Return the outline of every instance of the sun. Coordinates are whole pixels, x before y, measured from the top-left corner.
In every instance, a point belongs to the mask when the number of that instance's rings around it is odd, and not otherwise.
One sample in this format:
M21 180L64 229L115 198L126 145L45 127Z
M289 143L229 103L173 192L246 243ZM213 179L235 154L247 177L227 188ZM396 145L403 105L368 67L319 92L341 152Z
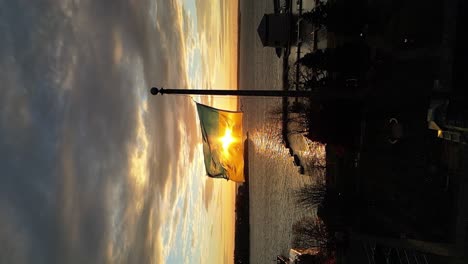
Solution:
M233 136L232 135L232 130L228 128L226 128L224 136L220 138L221 143L222 141L222 146L224 151L227 151L229 147L235 140Z

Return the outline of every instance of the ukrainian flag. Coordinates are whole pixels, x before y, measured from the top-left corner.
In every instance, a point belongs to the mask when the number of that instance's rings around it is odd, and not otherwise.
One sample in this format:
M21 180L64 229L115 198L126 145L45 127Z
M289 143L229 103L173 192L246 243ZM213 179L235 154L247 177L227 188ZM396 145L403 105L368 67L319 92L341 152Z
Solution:
M238 182L245 182L243 170L244 168L242 133L242 121L243 113L218 109L197 103L197 109L200 121L203 140L203 147L204 159L206 171L209 177L218 178L223 178Z

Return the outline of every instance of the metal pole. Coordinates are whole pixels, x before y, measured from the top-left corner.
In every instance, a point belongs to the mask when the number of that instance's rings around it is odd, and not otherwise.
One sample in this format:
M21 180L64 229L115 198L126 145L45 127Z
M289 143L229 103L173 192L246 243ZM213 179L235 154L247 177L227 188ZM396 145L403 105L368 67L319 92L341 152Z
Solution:
M162 95L167 94L199 95L210 95L233 96L267 97L281 97L298 98L296 97L312 98L320 100L331 100L344 99L350 101L354 101L358 102L362 100L361 96L358 95L352 92L344 92L330 91L325 89L317 91L309 91L287 90L215 90L193 89L166 89L162 88L152 87L150 91L152 95L157 95L158 93Z
M196 95L213 95L236 96L246 96L269 97L309 97L318 95L316 92L308 91L286 90L216 90L194 89L169 89L152 87L151 90L151 94L156 95L159 93L162 95L167 94L173 94Z

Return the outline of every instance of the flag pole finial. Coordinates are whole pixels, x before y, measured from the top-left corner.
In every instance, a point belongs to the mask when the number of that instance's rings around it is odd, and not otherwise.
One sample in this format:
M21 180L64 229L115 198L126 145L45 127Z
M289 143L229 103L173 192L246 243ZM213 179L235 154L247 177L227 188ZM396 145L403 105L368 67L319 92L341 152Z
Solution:
M150 90L151 94L153 95L157 95L159 93L159 89L156 87L152 87Z

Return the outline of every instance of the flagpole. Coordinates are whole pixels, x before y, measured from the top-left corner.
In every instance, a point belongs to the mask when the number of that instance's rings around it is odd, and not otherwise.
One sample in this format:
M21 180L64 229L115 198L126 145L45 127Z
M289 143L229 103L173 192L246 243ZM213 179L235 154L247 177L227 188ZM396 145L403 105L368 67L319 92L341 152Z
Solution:
M162 95L167 94L173 94L196 95L213 95L236 96L249 96L272 97L308 97L312 96L312 91L300 91L294 90L290 91L282 90L221 90L213 89L215 90L201 89L169 89L153 87L150 94L157 95L158 93Z
M353 96L355 100L357 95L348 94L341 92L340 93L328 91L324 91L320 92L314 91L288 90L224 90L192 89L169 89L153 87L150 90L152 95L162 94L160 95L169 94L198 95L211 95L234 96L239 96L262 97L290 97L294 98L303 97L309 97L335 99L348 99Z

